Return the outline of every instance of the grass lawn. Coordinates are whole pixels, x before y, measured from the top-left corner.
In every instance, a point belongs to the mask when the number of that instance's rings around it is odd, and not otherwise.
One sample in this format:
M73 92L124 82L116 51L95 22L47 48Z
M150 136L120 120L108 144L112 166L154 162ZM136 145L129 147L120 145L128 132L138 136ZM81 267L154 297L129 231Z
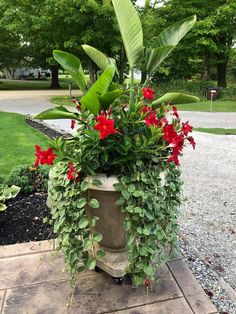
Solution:
M50 98L50 101L55 104L57 105L61 105L59 106L64 105L62 106L67 105L71 105L72 103L71 98L68 96L57 96Z
M232 129L216 128L194 128L194 131L196 131L208 133L220 135L236 135L236 129Z
M15 80L9 81L0 81L0 91L3 90L41 90L50 89L51 79L49 78L50 79L39 81L35 80L31 81L30 80L20 81L13 81ZM68 84L72 82L72 89L76 89L78 88L76 84L74 83L70 77L62 77L64 78L59 78L59 82L62 89L68 89Z
M211 106L211 102L209 101L205 101L203 102L202 102L190 104L177 105L178 110L183 111L201 111L210 112ZM220 101L214 101L213 104L213 112L236 112L236 101L222 101L218 100ZM58 97L53 97L49 100L53 103L57 105L71 105L71 101L70 97L66 96L56 96Z
M36 144L40 146L45 150L48 146L47 142L48 138L40 132L31 127L26 124L24 116L19 114L11 113L0 112L0 122L1 120L0 129L0 175L4 177L17 165L30 164L35 161L35 149L34 145Z
M210 112L211 110L211 101L201 101L201 102L190 104L177 105L178 110L185 111L201 111ZM225 101L217 100L212 102L212 112L236 112L236 101Z

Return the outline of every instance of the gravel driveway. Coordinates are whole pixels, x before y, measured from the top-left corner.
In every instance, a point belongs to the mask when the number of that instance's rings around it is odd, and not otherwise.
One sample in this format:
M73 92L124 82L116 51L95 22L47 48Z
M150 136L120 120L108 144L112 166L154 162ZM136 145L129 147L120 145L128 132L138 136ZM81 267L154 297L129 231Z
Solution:
M182 175L184 182L184 189L183 194L187 199L182 206L180 212L180 219L181 231L186 235L199 251L214 271L227 283L234 289L236 289L236 136L229 135L225 136L213 135L204 133L194 132L194 137L197 144L195 152L190 146L185 148L185 152L181 162ZM196 127L213 127L236 128L236 113L215 113L193 112L182 112L181 115L183 121L189 120L192 125ZM26 114L34 114L53 106L44 96L18 99L14 98L3 99L0 93L0 111L16 112ZM49 120L45 122L50 126L59 130L70 131L70 124L68 120Z

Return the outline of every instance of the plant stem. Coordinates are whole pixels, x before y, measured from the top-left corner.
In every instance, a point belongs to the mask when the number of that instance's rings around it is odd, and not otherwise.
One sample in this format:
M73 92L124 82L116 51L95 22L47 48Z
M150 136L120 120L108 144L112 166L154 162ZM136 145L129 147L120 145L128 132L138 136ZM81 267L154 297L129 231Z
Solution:
M146 86L149 80L149 77L147 77L142 87L142 89Z
M130 68L130 93L129 108L131 109L134 103L134 69L132 68Z

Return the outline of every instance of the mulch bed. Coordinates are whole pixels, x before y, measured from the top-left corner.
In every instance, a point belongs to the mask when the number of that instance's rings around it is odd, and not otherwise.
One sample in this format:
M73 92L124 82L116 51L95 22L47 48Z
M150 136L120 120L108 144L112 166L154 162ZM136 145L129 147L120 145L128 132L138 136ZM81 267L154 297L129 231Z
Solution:
M46 205L47 193L32 193L30 194L19 194L16 198L12 199L7 202L7 208L5 211L0 213L0 245L6 245L25 242L45 240L55 237L52 226L48 223L44 223L43 220L47 216L50 220L50 211ZM45 134L52 139L62 135L62 134L42 124L27 118L26 122L33 127Z

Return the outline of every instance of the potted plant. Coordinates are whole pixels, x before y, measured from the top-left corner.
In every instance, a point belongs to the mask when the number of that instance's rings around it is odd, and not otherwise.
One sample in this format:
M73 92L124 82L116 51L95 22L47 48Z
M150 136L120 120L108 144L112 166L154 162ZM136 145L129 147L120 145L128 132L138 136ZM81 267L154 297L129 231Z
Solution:
M37 115L37 119L70 119L72 128L77 127L77 133L71 138L59 138L50 144L56 152L59 162L55 164L50 172L49 191L53 224L58 237L58 246L63 252L69 269L73 271L81 271L86 268L93 269L97 264L115 277L128 273L132 276L134 285L150 284L150 280L154 280L156 267L165 260L166 248L175 246L178 230L177 220L181 186L179 163L179 157L182 153L184 145L188 141L195 149L195 142L190 134L192 127L186 122L182 122L174 104L200 101L197 97L178 93L168 93L158 98L149 86L152 74L194 24L196 20L194 15L167 28L158 36L155 47L144 50L141 24L137 13L130 0L112 0L124 45L130 69L130 85L128 91L112 81L117 74L115 61L91 46L83 45L84 50L103 71L92 87L88 90L82 66L78 58L66 52L57 50L53 52L54 57L76 82L84 96L73 101L71 110L61 106L45 111ZM144 55L146 56L148 77L143 86L134 86L134 70ZM55 156L51 148L44 152L37 146L37 159L36 164L53 163Z

